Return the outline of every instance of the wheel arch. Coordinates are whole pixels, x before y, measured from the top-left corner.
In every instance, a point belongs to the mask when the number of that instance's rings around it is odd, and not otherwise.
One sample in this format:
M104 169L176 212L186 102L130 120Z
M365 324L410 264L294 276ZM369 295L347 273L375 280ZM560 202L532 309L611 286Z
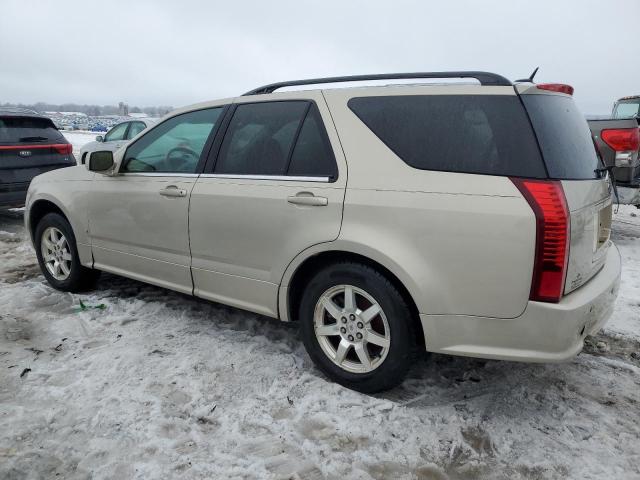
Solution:
M62 203L49 195L39 195L36 199L29 202L28 208L25 212L25 226L29 234L33 244L35 245L35 239L34 235L38 223L43 217L49 213L58 213L69 223L74 234L78 254L82 265L89 268L93 268L93 258L90 245L86 236L86 231L81 221L80 223L77 215L74 217Z
M57 213L61 215L71 224L69 217L61 207L55 202L47 198L41 198L36 200L30 205L29 209L26 213L27 217L26 218L27 227L32 240L34 239L34 234L38 224L43 217L49 213Z
M317 246L302 253L291 263L285 273L279 291L279 299L278 299L280 319L284 321L297 321L297 312L305 286L315 272L329 264L348 261L364 264L382 273L400 292L409 307L417 330L420 344L424 346L424 333L420 320L418 307L414 298L416 287L410 281L404 271L394 262L378 252L363 253L344 245L337 248L322 249Z

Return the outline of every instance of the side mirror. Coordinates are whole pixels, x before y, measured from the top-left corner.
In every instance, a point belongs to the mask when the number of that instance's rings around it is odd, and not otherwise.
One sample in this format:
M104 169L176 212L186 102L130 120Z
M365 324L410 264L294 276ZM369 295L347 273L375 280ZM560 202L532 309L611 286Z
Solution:
M101 135L97 135L95 139L98 142L103 142L104 140L103 136Z
M89 170L95 172L103 174L108 175L112 174L113 168L115 164L113 155L113 151L97 151L91 153L89 159Z

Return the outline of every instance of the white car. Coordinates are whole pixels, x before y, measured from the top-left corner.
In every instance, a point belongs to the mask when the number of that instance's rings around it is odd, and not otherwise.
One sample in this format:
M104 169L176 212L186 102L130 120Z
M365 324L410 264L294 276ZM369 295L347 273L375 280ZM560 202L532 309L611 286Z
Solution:
M342 384L367 393L387 389L401 382L419 351L546 363L570 359L581 351L585 336L599 330L612 312L620 280L621 258L610 238L612 211L611 184L594 147L587 123L574 104L571 87L559 84L512 83L499 75L482 72L443 72L330 78L279 83L260 88L239 97L204 103L177 110L121 150L93 152L86 164L36 176L29 189L25 217L44 276L54 288L72 292L90 288L102 270L287 321L299 322L306 349L322 373ZM476 78L480 84L411 85L275 92L280 87L359 80L434 77Z
M85 144L81 149L79 155L80 164L85 164L88 153L98 150L109 150L114 151L124 145L144 130L156 124L160 119L155 118L137 118L116 124L104 135L97 135L95 141Z

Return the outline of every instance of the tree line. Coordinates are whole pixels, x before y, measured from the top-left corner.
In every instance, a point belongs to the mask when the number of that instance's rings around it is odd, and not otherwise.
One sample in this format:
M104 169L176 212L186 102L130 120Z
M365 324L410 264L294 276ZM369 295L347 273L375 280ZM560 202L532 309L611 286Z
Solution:
M34 110L40 113L49 111L64 112L79 112L90 116L111 115L118 115L120 110L118 105L94 105L67 103L63 104L52 104L44 102L38 102L33 104L13 103L6 102L0 105L6 107L19 107ZM128 109L129 113L146 113L147 115L157 117L162 116L174 109L170 106L160 106L142 107L133 106Z

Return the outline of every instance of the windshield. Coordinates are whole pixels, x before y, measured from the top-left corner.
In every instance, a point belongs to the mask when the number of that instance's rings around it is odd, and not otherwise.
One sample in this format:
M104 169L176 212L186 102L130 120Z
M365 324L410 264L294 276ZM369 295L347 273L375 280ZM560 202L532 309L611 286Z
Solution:
M618 101L614 107L613 118L627 118L636 117L640 116L639 109L640 111L640 98L633 98L635 99L622 100Z

